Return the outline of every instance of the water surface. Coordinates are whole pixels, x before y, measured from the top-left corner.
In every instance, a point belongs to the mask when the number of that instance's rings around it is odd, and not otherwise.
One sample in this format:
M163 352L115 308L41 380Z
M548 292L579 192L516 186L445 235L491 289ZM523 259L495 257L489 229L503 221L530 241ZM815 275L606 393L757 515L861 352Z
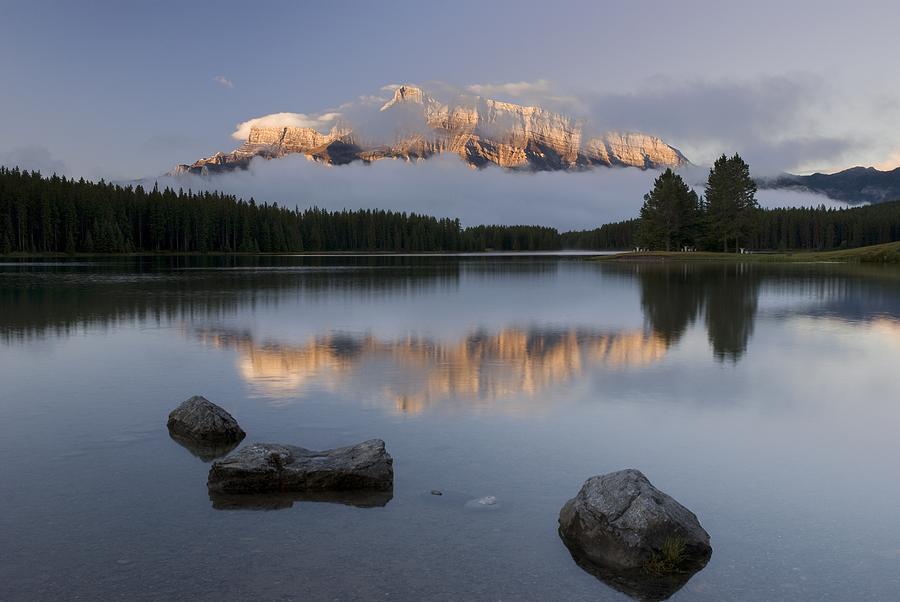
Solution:
M695 600L871 600L900 598L900 437L900 270L837 265L620 264L557 256L160 258L67 262L8 262L0 265L0 453L4 459L0 507L0 599L239 599L626 600L576 565L556 534L558 511L589 476L633 466L696 513L712 538L713 558L673 599ZM395 490L383 507L287 500L277 509L215 508L206 491L207 463L170 439L164 424L169 411L192 394L203 394L233 413L253 441L280 442L321 449L382 437L395 461ZM466 502L490 494L500 501L491 509L472 509Z

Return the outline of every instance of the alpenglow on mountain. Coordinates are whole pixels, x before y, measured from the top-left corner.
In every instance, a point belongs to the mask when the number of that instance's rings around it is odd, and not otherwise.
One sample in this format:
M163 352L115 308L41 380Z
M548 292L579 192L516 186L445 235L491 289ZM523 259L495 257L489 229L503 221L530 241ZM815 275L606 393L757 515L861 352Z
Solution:
M476 96L458 96L451 102L442 102L419 87L405 85L396 88L392 98L373 110L351 117L339 113L329 114L334 123L327 133L312 127L266 122L252 125L244 142L230 153L218 153L190 164L178 165L171 174L210 174L246 168L253 158L275 159L293 154L303 154L310 160L336 165L360 161L366 163L385 158L421 160L443 153L454 153L472 167L483 167L492 164L519 170L575 170L599 166L628 166L642 169L678 166L689 163L682 153L659 138L641 133L608 132L595 136L586 135L584 122L534 106L523 106Z

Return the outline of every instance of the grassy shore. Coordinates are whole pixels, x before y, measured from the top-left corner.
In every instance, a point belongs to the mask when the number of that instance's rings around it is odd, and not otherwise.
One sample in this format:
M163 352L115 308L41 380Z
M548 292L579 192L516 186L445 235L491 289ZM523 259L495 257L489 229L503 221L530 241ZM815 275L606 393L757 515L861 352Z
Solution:
M767 253L755 253L747 254L712 252L677 252L655 251L634 253L626 252L592 257L598 261L702 261L770 263L783 262L808 262L879 263L900 264L900 242L882 244L836 251ZM264 253L257 252L162 252L122 253L24 253L0 254L0 259L98 258L107 257L199 257L228 256L232 257L275 256L381 255L385 256L398 255L452 255L456 252L404 252L400 253L353 251ZM504 254L513 252L498 252Z
M599 257L597 261L664 261L668 260L687 261L716 261L766 263L771 262L830 262L853 263L881 263L900 264L900 242L889 243L835 251L806 252L762 253L743 254L715 252L670 252L658 251L637 253L631 252Z

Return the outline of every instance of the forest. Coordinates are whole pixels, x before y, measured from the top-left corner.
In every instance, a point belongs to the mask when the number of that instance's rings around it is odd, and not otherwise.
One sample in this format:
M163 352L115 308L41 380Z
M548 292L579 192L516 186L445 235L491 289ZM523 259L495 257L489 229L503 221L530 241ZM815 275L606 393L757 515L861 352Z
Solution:
M580 249L631 248L672 251L689 250L728 251L791 251L795 250L818 251L845 249L900 241L900 201L847 208L760 208L755 196L758 187L750 174L749 165L736 153L731 157L721 156L711 168L703 196L699 195L676 173L669 168L656 178L652 190L646 194L638 217L632 220L604 225L594 230L562 234L564 247Z
M753 250L770 251L809 250L834 250L900 241L900 200L876 204L846 208L794 208L758 209L754 217L754 226L745 241L746 247ZM592 230L566 232L561 235L563 248L581 250L614 250L631 249L638 246L639 217L622 222L607 224Z
M432 252L559 249L561 242L557 229L535 226L482 226L463 228L459 220L380 210L328 211L314 207L302 210L242 199L219 193L164 190L89 182L0 167L0 253L10 253L275 252L365 251L374 252Z
M65 253L346 252L451 252L560 250L623 250L637 247L735 249L739 246L755 250L831 250L900 241L900 201L850 208L803 208L761 209L748 200L737 214L726 205L715 215L709 201L688 191L675 173L662 173L653 191L646 195L641 217L583 231L559 232L551 227L488 225L463 227L459 220L383 210L329 211L318 208L299 209L241 199L221 193L121 186L101 181L96 183L0 167L0 254ZM735 188L726 175L717 186L727 191ZM750 187L738 168L737 180ZM711 189L713 204L722 195Z

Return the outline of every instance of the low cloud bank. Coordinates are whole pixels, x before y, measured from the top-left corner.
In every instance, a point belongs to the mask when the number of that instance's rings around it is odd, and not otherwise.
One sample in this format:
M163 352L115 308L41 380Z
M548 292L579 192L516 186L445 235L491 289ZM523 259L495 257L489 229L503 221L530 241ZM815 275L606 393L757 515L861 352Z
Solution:
M158 178L158 185L195 190L218 190L242 197L304 208L314 205L331 210L352 209L385 209L459 218L464 225L491 224L537 224L551 226L564 230L593 228L601 224L637 217L644 194L650 190L658 172L624 168L599 168L582 172L512 172L497 168L473 170L451 154L415 163L386 159L369 165L324 166L297 155L269 161L255 158L248 170L206 177L190 175ZM833 203L823 196L787 191L760 191L760 201L766 206L783 206L789 204L815 205ZM707 170L695 168L685 175L689 183L703 182ZM698 193L702 193L702 184L697 186Z
M55 175L69 175L69 171L65 163L52 155L46 147L38 145L16 146L5 152L0 149L0 165L10 168L17 167L24 170L38 171L46 176Z

